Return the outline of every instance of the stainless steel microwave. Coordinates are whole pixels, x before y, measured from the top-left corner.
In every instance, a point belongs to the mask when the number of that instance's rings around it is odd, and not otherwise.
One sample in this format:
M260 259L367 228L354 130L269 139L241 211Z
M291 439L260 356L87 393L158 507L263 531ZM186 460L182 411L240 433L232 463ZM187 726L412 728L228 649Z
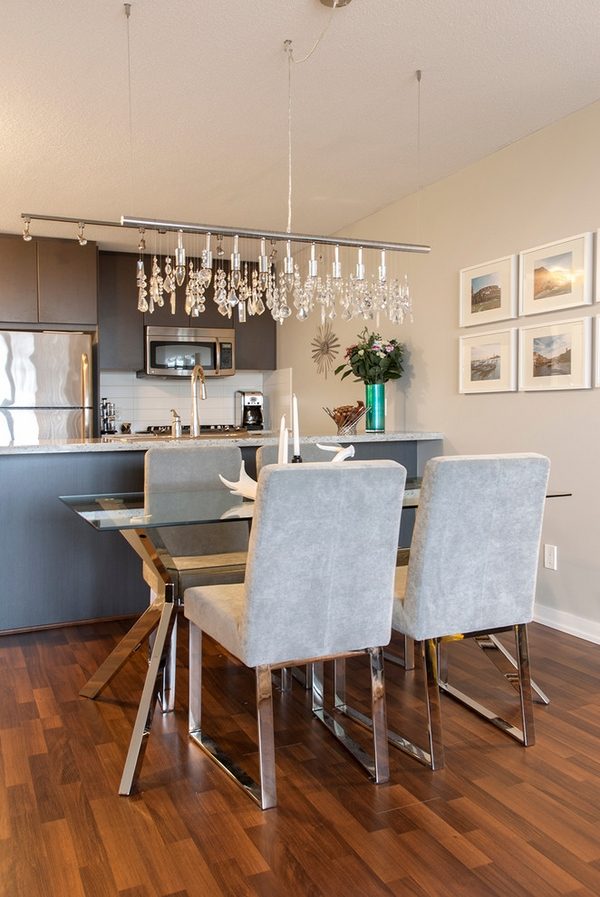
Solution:
M174 377L189 377L195 365L200 364L207 377L226 376L235 374L235 329L211 329L145 326L145 374L149 376Z

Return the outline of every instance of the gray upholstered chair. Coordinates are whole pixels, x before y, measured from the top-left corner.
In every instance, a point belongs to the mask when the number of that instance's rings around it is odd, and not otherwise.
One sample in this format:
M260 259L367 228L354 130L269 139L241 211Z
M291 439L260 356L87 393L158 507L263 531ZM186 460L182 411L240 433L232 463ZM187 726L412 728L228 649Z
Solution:
M154 528L153 543L174 584L176 600L181 603L186 587L202 584L242 582L244 577L249 524L245 521L222 523ZM231 480L238 480L242 457L238 446L211 446L191 444L184 446L158 446L147 451L145 457L145 507L151 508L152 493L202 490L211 487L225 489L218 478L219 473ZM174 709L177 631L177 622L175 617L167 662L162 676L161 702L164 711ZM153 573L148 566L144 566L143 575L151 590L151 601L158 590Z
M166 555L165 562L175 584L176 595L181 598L187 587L217 582L242 582L244 577L248 536L248 524L244 521L189 526L177 526L155 529L153 533L159 553ZM151 492L199 491L210 487L225 489L219 479L219 474L233 481L238 479L242 457L238 445L209 446L197 445L151 448L145 455L145 483L146 501ZM144 572L152 588L152 582Z
M331 461L333 454L322 450L317 447L316 443L300 441L300 454L304 463L309 462L320 462ZM275 464L278 460L278 444L260 446L257 450L256 455L256 470L258 475L263 467L269 464ZM288 453L290 460L292 455L291 446L291 441Z
M401 465L388 460L333 464L327 462L267 466L260 474L245 577L243 585L204 586L185 590L185 614L190 623L190 735L215 760L265 809L276 805L276 795L271 669L366 652L370 659L375 760L364 764L378 783L389 777L386 732L382 648L390 640L396 552L406 471ZM203 631L248 667L255 668L259 743L260 786L227 759L201 727L201 648ZM317 716L335 733L343 730L325 709L320 683L313 693L313 708ZM347 735L342 742L360 759L366 755Z
M499 455L441 457L430 460L425 468L408 567L397 568L393 628L416 641L426 673L426 685L429 750L422 749L392 732L389 739L400 748L435 769L444 765L439 690L450 694L527 746L533 744L535 739L526 623L532 621L542 521L550 460L534 453ZM448 683L445 654L440 650L445 640L452 641L474 636L508 681L517 689L520 698L521 728L511 724ZM505 630L515 631L517 671L493 633Z

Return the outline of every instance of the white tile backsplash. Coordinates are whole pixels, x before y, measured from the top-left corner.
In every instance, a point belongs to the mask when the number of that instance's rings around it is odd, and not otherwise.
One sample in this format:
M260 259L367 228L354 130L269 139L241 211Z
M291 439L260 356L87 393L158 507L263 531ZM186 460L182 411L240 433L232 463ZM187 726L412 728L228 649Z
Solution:
M171 423L171 409L176 408L184 425L189 425L191 414L191 387L189 378L179 382L148 378L138 378L134 372L107 371L100 373L100 397L104 397L115 404L117 431L123 422L130 422L132 432L143 430L152 425L166 425ZM200 402L201 424L232 424L236 422L236 390L263 390L263 372L243 372L220 380L208 378L206 382L207 399Z

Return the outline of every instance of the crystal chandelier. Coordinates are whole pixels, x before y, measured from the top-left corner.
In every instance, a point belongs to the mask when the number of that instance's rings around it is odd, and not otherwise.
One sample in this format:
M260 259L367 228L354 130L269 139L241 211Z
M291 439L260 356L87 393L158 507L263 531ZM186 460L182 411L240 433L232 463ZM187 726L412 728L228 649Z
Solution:
M142 234L146 229L177 233L176 268L185 278L185 251L182 234L206 234L206 247L202 255L200 269L190 260L185 310L194 317L205 311L205 291L212 278L211 233L217 233L220 249L224 237L232 238L233 242L228 271L222 259L215 264L213 297L221 314L229 318L236 312L241 323L249 316L264 314L267 309L279 324L293 315L300 321L305 321L316 308L320 311L321 324L340 315L345 320L360 318L368 320L386 315L392 324L400 324L411 311L411 298L407 275L389 274L389 260L402 252L429 252L426 245L389 243L292 233L292 68L295 63L291 40L285 40L284 47L288 60L288 218L286 232L261 231L210 225L198 225L123 216L121 225L139 228ZM138 282L138 310L151 313L155 303L143 277ZM417 71L419 106L417 147L420 143L420 92L421 72ZM249 243L242 268L239 242L241 237ZM353 261L346 252L345 264L341 261L340 249L356 251ZM304 62L313 54L328 26L329 22L308 55L298 62ZM335 9L341 0L321 0ZM271 243L271 252L267 256L266 239ZM280 242L284 247L281 254L276 247Z
M338 7L347 5L351 0L320 0L323 4L332 7L330 18L309 53L301 60L294 60L291 40L283 42L288 61L288 216L286 232L187 223L123 216L119 223L23 213L24 224L23 239L30 240L31 219L74 223L78 227L77 238L82 246L86 243L83 233L85 225L136 228L140 234L135 280L138 311L149 314L168 302L172 314L176 314L177 288L185 286L185 312L192 317L201 317L211 292L220 314L229 319L235 314L240 322L267 312L280 324L292 316L303 322L316 310L323 325L340 315L344 320L359 318L370 320L386 315L391 324L400 324L411 311L411 296L407 275L398 270L398 256L404 252L427 253L431 249L428 245L355 239L333 236L292 233L292 70L294 65L307 61L320 43ZM146 252L147 231L176 240L163 255L156 246L149 256ZM417 147L420 143L420 89L421 71L417 75L419 109ZM129 24L131 4L125 3L125 8L129 52ZM131 97L130 66L128 55L130 133L131 129ZM218 242L214 259L211 245L213 235ZM203 236L205 245L200 249L198 241Z

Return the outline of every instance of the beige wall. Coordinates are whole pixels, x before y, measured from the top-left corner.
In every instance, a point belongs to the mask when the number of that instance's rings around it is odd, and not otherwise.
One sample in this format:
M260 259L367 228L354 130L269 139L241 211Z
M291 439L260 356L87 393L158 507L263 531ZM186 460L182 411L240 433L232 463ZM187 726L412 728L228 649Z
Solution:
M600 106L599 102L406 199L393 204L346 230L346 235L432 244L429 257L405 256L414 298L414 322L394 328L382 320L380 327L383 336L396 336L408 345L406 377L387 386L388 428L443 431L446 453L536 451L548 454L552 463L551 485L574 495L548 501L543 541L558 545L558 572L539 570L537 619L600 643L600 530L599 519L600 389L530 393L524 392L465 396L458 394L458 270L465 267L600 227ZM278 365L292 368L294 388L299 397L304 432L334 432L320 406L350 402L362 396L362 385L317 375L310 346L319 322L314 316L304 323L290 320L279 329ZM365 324L361 321L343 322L339 318L333 323L343 351ZM600 313L600 306L594 305L555 313L552 320ZM550 320L549 315L511 321L511 327ZM468 329L468 333L505 327L507 323Z

